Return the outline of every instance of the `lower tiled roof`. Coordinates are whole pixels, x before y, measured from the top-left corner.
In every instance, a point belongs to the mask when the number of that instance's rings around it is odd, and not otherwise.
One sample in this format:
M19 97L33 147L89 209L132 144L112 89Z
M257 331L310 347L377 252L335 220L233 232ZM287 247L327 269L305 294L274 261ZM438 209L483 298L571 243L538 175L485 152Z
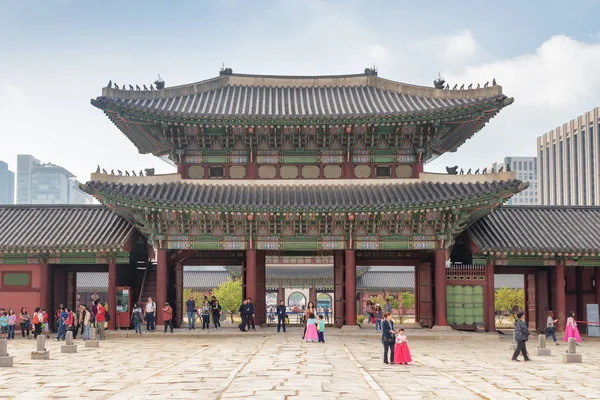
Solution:
M87 250L120 249L129 239L135 230L134 226L102 205L10 205L0 207L0 251L59 250Z
M503 206L474 223L468 230L468 234L481 251L515 251L600 253L600 207L548 206Z
M414 291L414 272L373 272L369 271L357 279L357 288L359 291L380 290L387 291L385 290L394 291Z
M282 184L255 184L244 182L235 185L216 182L189 183L179 182L148 184L128 184L91 181L81 187L87 192L96 195L120 198L150 204L162 204L175 207L182 206L193 206L201 208L217 208L225 210L303 210L336 211L369 209L382 210L394 208L464 201L501 193L513 194L522 190L525 184L518 180L474 183L449 183L427 182L404 183L391 181L376 183L362 183L354 181L347 184L326 185L286 183Z

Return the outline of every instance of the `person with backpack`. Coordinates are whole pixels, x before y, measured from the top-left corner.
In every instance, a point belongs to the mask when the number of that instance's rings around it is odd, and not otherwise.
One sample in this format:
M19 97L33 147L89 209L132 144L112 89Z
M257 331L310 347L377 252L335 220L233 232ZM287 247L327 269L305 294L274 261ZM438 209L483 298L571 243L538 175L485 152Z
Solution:
M98 301L100 300L95 300L95 304L97 308L96 320L97 326L97 339L100 340L105 340L105 324L104 324L106 316L106 312L104 306Z
M30 336L30 317L25 307L22 307L21 311L19 315L19 320L23 338L27 337L28 339Z
M157 312L156 306L151 297L148 297L148 302L147 302L145 307L146 321L147 332L154 332L155 330L155 324L156 310Z
M36 307L34 311L32 319L32 323L34 328L34 339L36 339L38 335L42 334L43 316L40 307Z
M143 320L142 310L137 303L133 306L132 312L131 321L136 333L141 335L142 334L141 327Z

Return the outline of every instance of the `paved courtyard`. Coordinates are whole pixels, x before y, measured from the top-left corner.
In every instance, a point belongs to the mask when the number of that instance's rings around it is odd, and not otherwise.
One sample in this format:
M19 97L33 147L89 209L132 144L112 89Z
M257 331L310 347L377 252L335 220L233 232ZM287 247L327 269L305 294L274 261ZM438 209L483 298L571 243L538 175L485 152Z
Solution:
M377 338L338 333L332 329L326 332L326 344L302 343L299 327L284 334L249 333L245 335L206 335L196 338L184 338L180 335L148 334L141 338L112 338L102 342L97 349L85 348L79 339L78 354L60 354L59 343L53 340L46 342L52 358L48 361L32 361L28 355L35 347L35 341L19 340L9 342L9 352L15 356L15 367L0 369L0 398L36 399L45 398L148 399L228 399L232 398L279 399L353 399L458 398L462 399L503 398L509 399L526 398L555 399L600 398L600 341L587 341L577 349L583 354L584 364L561 364L560 355L567 346L549 346L554 353L549 357L533 357L533 363L511 362L508 341L448 340L415 340L410 343L415 362L409 366L383 365L382 360L382 345Z

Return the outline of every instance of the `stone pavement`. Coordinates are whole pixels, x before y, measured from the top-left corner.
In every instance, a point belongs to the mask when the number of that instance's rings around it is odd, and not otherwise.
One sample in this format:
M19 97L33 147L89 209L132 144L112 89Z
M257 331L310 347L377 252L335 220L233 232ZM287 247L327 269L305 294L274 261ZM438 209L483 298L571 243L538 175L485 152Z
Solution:
M560 364L560 352L566 351L566 345L555 346L549 343L553 356L535 358L532 363L511 362L508 341L477 341L409 340L415 363L407 366L386 365L382 364L382 346L379 338L343 334L332 328L326 332L326 343L302 343L300 328L293 328L286 334L249 333L244 335L209 335L187 338L161 333L145 334L137 340L115 337L101 342L99 349L80 346L76 354L60 354L60 343L50 339L45 346L52 352L50 361L31 360L29 354L35 347L35 342L26 340L9 341L9 351L14 357L14 367L0 369L0 398L36 399L53 398L146 399L362 399L443 398L447 399L600 398L600 341L586 340L577 350L583 354L583 364Z

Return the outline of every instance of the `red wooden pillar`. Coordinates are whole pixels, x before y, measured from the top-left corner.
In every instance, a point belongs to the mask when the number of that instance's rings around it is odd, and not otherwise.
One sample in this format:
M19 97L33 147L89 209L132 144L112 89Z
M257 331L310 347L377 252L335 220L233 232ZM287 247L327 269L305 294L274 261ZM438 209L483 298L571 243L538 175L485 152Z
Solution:
M168 254L166 249L159 249L157 252L157 295L156 304L157 308L156 319L156 325L163 325L162 314L162 310L167 300L167 284L168 286L167 277L167 272Z
M354 167L352 163L350 162L344 162L342 168L342 175L344 179L353 179L354 177Z
M413 177L414 179L418 179L421 172L423 172L423 163L421 162L417 163L414 163L413 166Z
M564 331L566 318L566 302L565 283L564 260L559 259L556 263L556 292L557 304L556 304L558 324L558 331Z
M494 274L494 263L492 259L488 259L486 267L487 290L487 294L486 298L487 300L486 309L487 321L486 325L487 325L488 332L496 332L495 321L495 297Z
M595 267L595 275L594 279L595 289L595 300L597 304L600 304L600 267Z
M254 306L255 316L255 323L260 325L261 324L266 323L266 254L264 250L256 250L256 292L254 297L251 296Z
M526 310L527 315L526 319L528 324L529 329L534 330L537 328L537 306L536 283L534 274L526 274L527 286L527 297L528 301L526 304Z
M181 327L183 319L184 312L183 293L183 265L180 261L175 264L175 277L176 307L177 313L175 323L175 325L177 328Z
M446 267L447 253L446 249L439 249L435 251L435 322L435 326L447 326L447 319L446 315L447 311L446 306Z
M108 329L114 330L116 325L117 315L117 299L116 286L117 288L116 276L117 272L116 263L114 259L109 260L108 269L108 311L111 317L108 323Z
M177 164L177 173L180 175L181 179L187 179L187 166L183 163L179 162L181 163Z
M357 326L356 294L356 271L355 250L345 250L345 325Z
M49 315L53 315L53 310L49 308L49 304L48 299L49 298L48 293L50 292L50 288L51 284L49 280L48 269L48 264L46 259L40 266L41 275L40 296L40 305L41 309L45 309Z
M345 296L344 273L344 250L336 250L334 253L334 306L333 310L335 323L336 327L341 328L345 323Z
M245 298L250 298L255 302L257 295L256 296L257 279L256 250L250 249L246 251L246 282L243 282L246 289L245 294Z

